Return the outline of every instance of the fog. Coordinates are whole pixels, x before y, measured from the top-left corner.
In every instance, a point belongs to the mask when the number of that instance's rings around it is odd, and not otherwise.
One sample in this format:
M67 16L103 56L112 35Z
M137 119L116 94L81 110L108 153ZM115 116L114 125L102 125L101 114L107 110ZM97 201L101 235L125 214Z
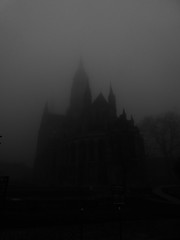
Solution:
M39 126L43 109L47 101L51 112L64 113L69 103L70 89L72 78L77 67L80 57L83 58L84 65L90 79L94 99L101 90L107 97L110 81L116 95L117 105L119 114L125 108L129 117L132 113L137 123L144 116L169 110L180 111L180 105L179 83L180 77L180 5L178 1L171 1L161 0L157 1L131 0L118 1L114 0L60 0L2 0L0 4L0 84L1 88L0 101L0 133L3 137L0 152L0 156L2 160L23 162L31 166L34 160Z

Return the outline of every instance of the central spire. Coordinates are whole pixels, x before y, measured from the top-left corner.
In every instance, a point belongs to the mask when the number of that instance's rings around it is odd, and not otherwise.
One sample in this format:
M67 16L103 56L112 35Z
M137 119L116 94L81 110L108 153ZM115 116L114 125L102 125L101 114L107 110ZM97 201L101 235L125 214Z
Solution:
M115 95L114 95L111 83L110 81L109 95L108 98L109 105L110 107L111 117L114 118L117 116L116 109L116 102Z
M74 76L72 86L70 100L70 106L68 112L68 114L75 118L77 118L81 116L83 112L91 103L91 92L89 84L89 79L87 73L85 72L84 65L81 57L79 63L79 64L76 72Z
M84 66L82 57L80 55L79 66L79 70L84 70Z

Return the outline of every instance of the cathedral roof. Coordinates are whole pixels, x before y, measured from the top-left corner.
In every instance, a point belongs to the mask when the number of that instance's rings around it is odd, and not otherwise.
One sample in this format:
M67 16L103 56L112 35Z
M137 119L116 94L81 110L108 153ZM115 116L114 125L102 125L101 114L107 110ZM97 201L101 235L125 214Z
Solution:
M107 102L103 94L101 93L100 93L95 100L93 104L93 105L100 106L100 107L107 106L108 103Z

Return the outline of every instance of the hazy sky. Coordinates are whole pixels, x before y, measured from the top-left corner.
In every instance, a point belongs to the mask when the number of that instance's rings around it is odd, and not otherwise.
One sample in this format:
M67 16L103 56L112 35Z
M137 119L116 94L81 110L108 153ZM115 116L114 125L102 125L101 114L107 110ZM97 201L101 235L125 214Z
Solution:
M0 105L0 132L3 136L3 143L0 147L0 156L13 161L17 160L32 163L36 146L37 134L44 105L47 100L52 111L63 113L67 108L73 74L76 69L80 56L84 59L84 64L89 76L94 98L101 90L107 97L110 80L117 98L118 112L122 111L123 106L127 111L128 115L133 114L137 122L143 116L172 109L180 112L180 46L180 1L152 0L37 0L0 0L0 82L1 86Z

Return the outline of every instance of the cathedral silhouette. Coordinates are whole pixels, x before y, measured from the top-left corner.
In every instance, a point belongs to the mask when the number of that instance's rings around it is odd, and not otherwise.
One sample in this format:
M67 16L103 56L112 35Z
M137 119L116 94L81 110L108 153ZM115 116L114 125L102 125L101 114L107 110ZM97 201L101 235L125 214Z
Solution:
M44 110L38 136L37 151L34 166L34 178L36 183L40 185L51 186L79 186L83 187L110 186L122 185L125 174L130 166L136 166L137 162L143 158L144 154L144 149L143 140L138 129L134 124L133 118L128 120L124 109L120 116L117 116L116 107L116 98L110 85L108 100L107 101L101 92L93 102L92 99L88 76L84 68L82 61L80 61L78 68L74 76L73 81L70 98L70 105L65 115L50 114L47 103Z

